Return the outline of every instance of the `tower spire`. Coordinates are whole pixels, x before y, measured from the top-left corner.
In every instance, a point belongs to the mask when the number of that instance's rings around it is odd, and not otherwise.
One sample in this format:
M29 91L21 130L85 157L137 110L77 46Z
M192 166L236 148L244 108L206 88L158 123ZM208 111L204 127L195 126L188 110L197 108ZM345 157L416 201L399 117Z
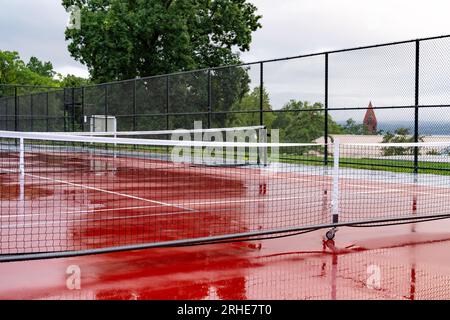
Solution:
M369 134L376 134L377 130L377 121L372 103L370 100L367 109L366 114L365 114L363 123L365 127Z

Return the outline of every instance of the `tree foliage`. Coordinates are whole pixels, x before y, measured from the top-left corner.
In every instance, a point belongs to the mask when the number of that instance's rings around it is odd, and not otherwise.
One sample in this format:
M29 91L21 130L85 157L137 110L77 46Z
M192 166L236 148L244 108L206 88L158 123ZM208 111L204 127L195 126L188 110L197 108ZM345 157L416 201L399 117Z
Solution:
M238 55L232 52L234 48L244 51L249 50L252 33L260 27L260 16L256 14L256 7L244 0L78 0L63 0L62 4L66 9L72 6L78 6L81 10L81 29L66 29L66 39L71 41L68 48L73 57L86 65L95 81L106 81L128 79L185 70L231 64L239 61Z
M88 84L90 81L86 79L72 75L63 76L55 71L51 62L44 62L35 57L31 57L28 63L25 63L20 57L19 53L15 51L0 51L0 84L6 84L29 85L55 87L76 87Z
M383 136L382 143L410 143L415 142L414 136L410 134L410 130L407 128L399 128L394 131L394 133L388 132ZM413 147L385 147L382 151L384 156L401 155L411 155L415 152ZM419 136L418 139L419 143L424 141L424 136Z
M30 85L53 86L57 86L57 82L51 76L47 76L40 74L29 68L20 57L18 52L12 51L0 51L0 84L26 84ZM40 62L37 58L34 62Z
M325 116L324 108L323 104L317 102L312 105L305 101L300 101L292 100L286 104L285 104L277 116L273 123L273 128L280 128L280 140L284 142L288 142L309 143L323 136L324 132ZM328 120L329 134L335 133L334 134L344 133L342 129L329 115Z
M260 87L255 87L251 93L246 93L242 98L235 102L231 108L231 112L237 112L229 114L227 126L233 127L237 127L254 126L260 124L260 113L257 111L260 110ZM264 112L263 117L264 123L268 128L272 128L272 124L276 117L273 113L269 112ZM267 91L263 88L263 111L272 111L272 109Z
M354 119L350 118L349 118L343 126L345 133L355 135L366 135L370 134L366 126L363 124L362 123L358 124Z
M69 74L64 77L61 77L59 81L60 81L59 85L62 87L66 88L77 87L81 87L89 84L90 83L89 79L87 79L70 74Z
M32 56L26 66L28 69L37 74L44 77L51 78L57 73L53 70L53 66L51 62L44 62L40 61L37 57Z

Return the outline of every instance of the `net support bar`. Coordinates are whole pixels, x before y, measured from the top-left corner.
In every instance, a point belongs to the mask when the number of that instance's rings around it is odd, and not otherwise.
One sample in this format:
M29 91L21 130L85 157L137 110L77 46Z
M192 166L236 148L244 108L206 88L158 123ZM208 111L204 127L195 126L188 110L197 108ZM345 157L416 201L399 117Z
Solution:
M19 214L25 214L25 150L24 139L20 137L19 142L19 200L19 207L18 205Z
M339 223L339 169L340 147L339 139L335 139L334 144L334 148L333 157L334 161L333 165L332 182L332 196L331 207L332 219L332 223Z
M25 151L24 142L24 138L20 138L19 141L19 175L23 177L25 173Z

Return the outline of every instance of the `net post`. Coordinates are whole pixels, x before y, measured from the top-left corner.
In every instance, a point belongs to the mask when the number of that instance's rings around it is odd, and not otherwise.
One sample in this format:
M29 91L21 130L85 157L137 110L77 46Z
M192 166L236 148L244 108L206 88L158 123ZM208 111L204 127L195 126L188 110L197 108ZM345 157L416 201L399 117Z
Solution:
M334 142L333 161L332 184L332 196L331 203L332 223L334 224L339 222L339 191L340 193L339 186L339 170L340 148L340 144L339 139L335 139Z
M25 160L24 140L23 138L19 138L19 173L22 178L25 174Z
M419 142L419 85L419 71L420 49L420 41L416 39L415 46L415 105L414 112L414 141L415 143ZM419 150L417 146L414 149L414 174L418 174L418 164Z
M260 124L261 126L264 125L264 82L264 64L262 61L260 64L260 107L259 113L260 117Z
M20 137L19 142L19 201L20 205L18 209L20 214L24 214L25 208L25 156L24 139Z
M328 64L329 66L328 59L328 53L326 53L325 56L325 84L324 105L324 110L325 114L324 125L324 141L325 145L324 152L324 165L327 166L328 164L328 120L329 116L328 103Z

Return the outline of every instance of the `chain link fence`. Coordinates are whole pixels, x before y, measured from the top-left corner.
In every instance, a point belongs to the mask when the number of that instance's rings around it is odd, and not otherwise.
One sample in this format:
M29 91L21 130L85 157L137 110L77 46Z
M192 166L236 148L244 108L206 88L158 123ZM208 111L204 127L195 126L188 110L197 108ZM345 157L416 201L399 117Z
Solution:
M430 38L360 47L244 64L178 73L82 87L65 89L7 85L0 85L0 130L31 131L91 131L90 119L95 116L111 116L116 118L118 131L129 131L192 128L195 121L202 121L204 127L223 127L264 125L271 129L279 129L281 142L330 142L337 137L346 142L391 142L406 141L411 142L448 140L450 132L450 35ZM328 163L329 150L324 149L323 160ZM372 111L367 111L370 103Z

